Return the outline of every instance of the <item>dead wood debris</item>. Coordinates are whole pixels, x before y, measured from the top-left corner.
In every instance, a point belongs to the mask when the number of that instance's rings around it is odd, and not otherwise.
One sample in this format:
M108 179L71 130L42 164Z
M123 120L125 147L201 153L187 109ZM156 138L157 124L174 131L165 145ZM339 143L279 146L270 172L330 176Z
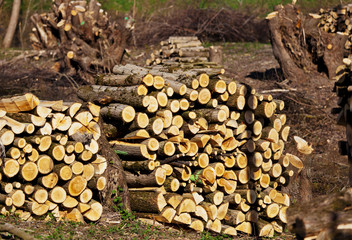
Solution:
M29 39L34 49L58 49L60 60L58 70L62 71L71 76L78 74L82 78L89 82L93 79L92 75L101 72L109 72L113 66L121 62L130 32L125 28L110 20L106 12L101 9L99 4L96 0L88 1L55 0L52 6L52 13L36 14L30 17L34 27Z

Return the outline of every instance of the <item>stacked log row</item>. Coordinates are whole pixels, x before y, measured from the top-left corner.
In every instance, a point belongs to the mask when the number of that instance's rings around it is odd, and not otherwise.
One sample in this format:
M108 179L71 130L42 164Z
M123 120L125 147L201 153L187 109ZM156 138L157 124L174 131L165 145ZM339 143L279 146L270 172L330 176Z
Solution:
M131 207L139 217L149 217L161 222L182 224L198 231L207 229L215 232L236 235L237 231L262 236L273 236L274 232L282 232L286 222L286 210L291 203L288 195L280 191L303 167L301 160L293 155L284 153L285 144L288 138L290 127L286 125L286 115L281 113L285 102L275 99L270 95L259 94L251 87L224 77L222 71L211 69L193 69L182 74L162 72L159 68L149 69L130 65L114 66L114 75L102 76L96 80L99 85L80 87L78 94L82 99L102 105L101 114L104 120L107 136L112 147L122 160L130 193Z
M94 104L66 103L62 101L41 101L30 93L25 95L0 100L0 137L2 149L2 158L0 162L0 214L14 213L24 220L28 220L51 213L55 218L66 218L72 220L84 222L84 220L97 221L102 213L102 205L98 202L97 193L105 188L106 179L103 175L107 166L107 160L102 156L98 155L99 146L97 141L100 137L100 128L98 122L100 107Z
M336 33L348 35L348 39L345 44L345 49L349 52L351 51L352 43L352 3L347 5L340 5L337 7L330 9L320 9L319 14L309 14L314 18L320 19L319 24L318 22L318 27L322 30L329 33ZM329 49L329 44L328 47Z
M168 40L160 42L161 48L151 53L150 58L146 62L147 66L153 65L157 65L178 66L182 65L185 68L191 68L195 65L206 65L213 66L217 64L213 62L213 54L219 49L212 46L213 47L208 48L204 47L199 39L195 36L185 36L181 37L175 36L171 36Z

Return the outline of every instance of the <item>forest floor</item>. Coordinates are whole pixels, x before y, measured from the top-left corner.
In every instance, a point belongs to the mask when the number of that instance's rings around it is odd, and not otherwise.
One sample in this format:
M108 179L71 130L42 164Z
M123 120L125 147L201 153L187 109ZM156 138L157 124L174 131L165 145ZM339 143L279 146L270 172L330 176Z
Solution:
M222 45L224 52L224 66L227 75L240 82L244 82L253 87L260 93L271 93L274 98L285 100L285 108L282 113L287 114L287 124L291 126L291 132L285 152L296 154L300 156L304 162L307 173L308 189L301 189L301 179L297 178L287 190L292 196L293 203L309 199L319 195L327 194L341 190L347 183L348 164L347 157L339 155L337 141L345 139L344 127L336 125L336 116L331 114L331 109L337 105L337 98L333 92L333 82L322 75L319 79L311 79L307 82L295 83L283 79L278 63L274 58L270 44L250 43L215 43L215 45ZM123 219L113 212L109 212L107 217L103 217L97 224L80 224L69 222L58 223L53 220L47 222L39 221L33 223L22 222L15 217L0 217L0 222L10 222L27 231L40 239L177 239L227 239L227 236L218 236L208 233L198 234L181 228L166 226L157 227L143 224L135 219L129 214L122 215ZM65 99L71 101L76 99L73 79L51 74L50 68L55 58L34 60L30 59L12 62L9 66L8 62L13 56L8 53L0 52L0 96L23 92L22 84L30 88L25 90L35 93L41 99ZM156 46L145 49L132 49L125 62L143 65L152 50L160 48ZM313 154L306 156L299 155L292 137L297 135L305 139L315 148ZM277 236L273 239L293 239L292 234L286 233L282 236ZM7 239L15 239L10 236L0 236ZM244 236L239 239L252 239L251 237Z

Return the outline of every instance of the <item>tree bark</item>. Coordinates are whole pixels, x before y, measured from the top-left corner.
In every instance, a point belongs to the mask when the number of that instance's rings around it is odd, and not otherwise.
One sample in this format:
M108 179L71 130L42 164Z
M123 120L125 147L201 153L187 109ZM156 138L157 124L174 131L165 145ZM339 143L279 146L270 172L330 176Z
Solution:
M14 0L12 10L10 19L8 27L3 41L3 47L5 48L9 48L11 44L16 29L20 11L21 1L22 0Z
M102 133L98 141L100 148L100 155L104 156L107 160L109 158L108 167L103 175L107 178L107 185L103 191L100 191L100 196L104 206L111 206L114 204L112 200L112 193L120 188L122 188L121 196L123 205L126 210L130 210L129 194L124 171L122 165L121 161L117 154L114 152L105 136L106 136L104 132L102 122L100 117L99 123Z
M333 34L322 31L317 27L320 20L304 14L294 5L288 4L284 6L280 5L275 8L277 14L267 18L269 27L274 56L279 62L285 78L292 80L298 84L308 80L313 76L318 76L320 72L323 72L330 78L334 77L336 68L342 61L344 53L344 46L348 36L341 34Z

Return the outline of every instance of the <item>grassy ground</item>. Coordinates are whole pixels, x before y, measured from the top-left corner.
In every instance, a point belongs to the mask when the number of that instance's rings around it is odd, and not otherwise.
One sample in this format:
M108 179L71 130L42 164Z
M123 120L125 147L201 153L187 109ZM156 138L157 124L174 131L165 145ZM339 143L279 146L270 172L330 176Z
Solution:
M132 215L129 217L114 222L101 220L97 223L85 224L69 221L56 221L52 219L48 221L38 220L34 222L24 222L14 216L0 216L0 223L9 223L35 237L35 239L50 240L69 240L73 239L86 240L116 239L131 240L150 240L154 239L161 240L168 240L172 239L177 240L229 240L234 238L227 235L222 235L209 232L197 233L181 226L162 225L156 226L152 224L146 223L142 220L137 219ZM287 232L279 236L271 238L277 240L287 240L294 239L293 235ZM17 239L15 236L7 233L0 233L0 239ZM236 239L245 240L253 239L253 237L239 233Z

